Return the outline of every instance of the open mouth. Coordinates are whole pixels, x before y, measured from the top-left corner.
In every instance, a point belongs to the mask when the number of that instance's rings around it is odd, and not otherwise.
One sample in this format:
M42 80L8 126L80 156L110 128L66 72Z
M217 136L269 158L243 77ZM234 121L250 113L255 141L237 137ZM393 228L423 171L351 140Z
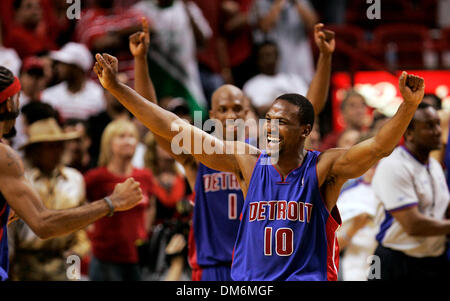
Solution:
M273 149L275 148L279 148L282 141L283 140L279 137L274 137L270 135L268 135L267 140L267 144L268 148Z

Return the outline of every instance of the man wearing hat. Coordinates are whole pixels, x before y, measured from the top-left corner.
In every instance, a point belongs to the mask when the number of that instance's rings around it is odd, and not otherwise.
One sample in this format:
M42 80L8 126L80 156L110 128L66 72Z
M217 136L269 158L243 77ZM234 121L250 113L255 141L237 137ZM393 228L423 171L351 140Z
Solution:
M29 128L29 137L25 144L20 147L25 153L25 176L38 193L44 204L49 209L57 210L81 206L85 199L85 187L83 177L77 170L62 165L61 160L63 153L65 141L79 138L79 132L64 133L54 118L48 118L33 123ZM29 226L25 225L23 219L11 224L8 230L9 238L10 256L14 263L11 268L13 280L33 280L37 281L50 280L66 280L66 254L76 254L82 257L88 252L90 244L83 229L65 236L44 240L35 235Z
M57 210L48 209L43 203L38 193L31 185L25 176L23 163L17 153L12 148L5 144L3 138L9 134L14 126L15 120L19 113L19 105L20 81L6 68L0 65L0 201L0 281L8 278L9 261L8 256L8 243L6 225L8 221L10 206L18 216L23 219L35 234L41 238L50 238L67 234L85 227L91 223L107 215L111 216L114 212L127 210L135 206L142 198L142 193L138 183L131 178L122 183L116 185L112 194L104 199L74 208ZM29 141L37 142L36 137L48 136L39 134L33 134L34 139ZM56 134L61 134L55 129Z
M85 120L105 109L105 103L103 89L96 83L88 78L88 73L92 67L93 61L92 55L85 45L77 43L69 42L58 51L51 51L50 58L56 62L56 69L57 76L62 82L43 91L42 96L42 101L46 102L53 106L60 114L62 119L75 118Z

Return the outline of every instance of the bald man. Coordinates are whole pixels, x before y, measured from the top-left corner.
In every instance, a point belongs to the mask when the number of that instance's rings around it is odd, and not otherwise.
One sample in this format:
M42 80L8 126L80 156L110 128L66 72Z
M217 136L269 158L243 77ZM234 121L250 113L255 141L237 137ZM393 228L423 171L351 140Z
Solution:
M195 202L193 220L189 240L189 262L193 270L192 275L192 281L231 281L231 267L233 250L239 226L241 212L244 202L244 197L240 187L239 182L234 173L214 170L197 161L192 154L173 154L170 141L160 136L155 135L157 143L163 148L184 167L188 181L195 194ZM248 103L242 91L237 87L230 85L225 85L220 87L213 93L211 103L210 118L219 120L222 126L222 133L225 138L232 137L236 141L238 127L226 124L227 120L235 121L240 119L245 121L248 113ZM321 111L327 98L331 66L331 59L335 46L334 36L323 32L323 24L316 24L315 29L315 40L320 52L316 74L310 86L308 96L314 107L316 113ZM157 103L154 88L149 74L146 55L149 44L148 26L143 20L143 31L130 36L130 50L135 59L135 90L142 96L153 103Z

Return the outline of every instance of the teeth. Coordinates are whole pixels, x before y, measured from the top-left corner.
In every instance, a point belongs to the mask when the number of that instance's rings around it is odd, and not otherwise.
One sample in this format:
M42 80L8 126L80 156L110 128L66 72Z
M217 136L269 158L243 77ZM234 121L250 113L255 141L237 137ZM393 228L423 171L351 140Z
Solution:
M280 142L280 139L279 138L275 138L270 136L268 136L268 140L271 142Z

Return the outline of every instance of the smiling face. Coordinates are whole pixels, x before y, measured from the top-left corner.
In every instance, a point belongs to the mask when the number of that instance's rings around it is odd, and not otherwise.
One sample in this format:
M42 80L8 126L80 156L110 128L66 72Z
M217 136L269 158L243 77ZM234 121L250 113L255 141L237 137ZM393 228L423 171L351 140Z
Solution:
M310 134L312 127L310 124L302 124L302 123L299 117L299 113L300 107L286 100L277 99L266 114L267 128L267 151L272 154L277 152L278 149L280 155L285 154L297 153L303 147L306 137ZM278 132L276 125L274 121L278 121Z
M234 121L238 119L245 121L247 110L245 107L245 101L243 92L238 88L230 85L222 86L215 91L212 97L212 101L210 113L211 118L217 119L221 122L222 126L223 133L223 137L226 138L228 132L233 133L233 137L237 137L237 132L238 128L236 126L230 125L227 128L227 120L231 120Z

